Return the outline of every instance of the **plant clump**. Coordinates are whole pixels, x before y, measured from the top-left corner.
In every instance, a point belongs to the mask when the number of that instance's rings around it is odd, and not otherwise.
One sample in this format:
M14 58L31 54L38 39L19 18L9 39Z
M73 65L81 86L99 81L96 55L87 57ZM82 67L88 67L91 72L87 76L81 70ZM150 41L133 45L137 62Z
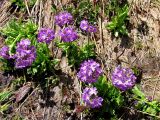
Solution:
M4 58L5 59L10 59L9 51L9 47L7 46L3 46L0 51L0 56Z
M65 28L61 30L60 30L59 34L61 38L62 41L65 42L71 42L76 40L77 38L78 40L78 35L76 31L75 32L74 28L70 27L67 27Z
M55 33L52 29L48 28L41 28L38 33L38 42L43 42L49 44L55 37Z
M117 66L112 74L112 81L113 85L120 89L120 90L125 91L131 88L135 85L136 81L136 77L131 69L127 68L123 68L119 66L118 67Z
M82 99L86 105L92 108L98 108L102 106L103 99L104 98L100 97L97 96L98 92L96 87L89 87L91 88L87 87L83 90L82 97Z
M54 6L54 13L59 13L54 16L55 29L39 26L33 22L34 18L31 11L31 16L27 17L32 20L27 21L25 20L20 21L12 20L1 30L5 40L5 44L0 50L0 61L3 63L2 68L7 75L13 75L15 80L4 83L6 88L0 92L0 111L4 116L5 120L6 112L10 106L14 109L18 106L18 110L22 110L22 105L31 97L35 95L34 88L38 93L34 99L43 99L43 102L40 102L40 108L47 108L56 105L63 105L55 108L64 108L71 116L69 119L77 114L75 112L80 111L80 112L84 111L87 117L96 117L92 119L98 120L113 119L121 119L126 113L122 115L119 113L127 108L133 108L156 118L160 111L160 103L156 101L145 96L138 86L136 81L140 81L140 71L132 66L132 69L118 65L111 74L109 66L112 67L114 59L110 59L110 54L106 54L103 56L104 53L99 45L103 45L103 34L102 27L104 18L102 10L106 10L107 19L108 21L106 27L109 30L108 33L112 33L116 36L110 36L114 38L128 35L127 24L128 18L129 6L127 5L120 7L117 0L108 1L108 3L103 4L108 6L101 8L102 3L96 0L91 2L90 0L73 0L71 6L67 7L62 5L63 11L61 12ZM28 4L18 0L14 0L14 3L22 7ZM115 57L118 62L122 62L118 58L118 49L112 51L117 53ZM36 109L30 110L35 106L30 106L29 111L33 112L37 116ZM110 65L104 59L104 58L108 57ZM97 19L100 25L98 32ZM76 81L65 81L69 79L78 80ZM31 9L29 4L28 9L29 14ZM101 60L101 63L98 62L101 57L105 57ZM57 98L57 94L61 94L61 96ZM84 109L79 111L78 107ZM36 11L39 6L35 6ZM43 7L40 3L40 9ZM1 79L0 81L0 88L1 86ZM72 98L67 100L68 97ZM14 103L15 100L16 106Z
M64 12L61 12L57 15L55 17L55 24L56 24L61 27L62 27L67 24L71 24L73 21L73 16L69 13L66 11L62 11Z
M80 28L84 31L91 33L96 33L97 31L97 30L96 26L90 25L88 21L86 20L82 20L80 23Z
M23 39L25 40L21 40L18 44L17 42L17 45L15 57L16 58L15 63L15 67L18 68L24 68L32 65L32 64L36 58L36 48L33 46L31 46L31 43L29 39Z
M88 61L84 61L81 65L80 70L77 75L78 75L78 78L83 82L89 83L93 83L97 81L99 76L102 75L102 70L99 63L98 63L93 60L86 60Z

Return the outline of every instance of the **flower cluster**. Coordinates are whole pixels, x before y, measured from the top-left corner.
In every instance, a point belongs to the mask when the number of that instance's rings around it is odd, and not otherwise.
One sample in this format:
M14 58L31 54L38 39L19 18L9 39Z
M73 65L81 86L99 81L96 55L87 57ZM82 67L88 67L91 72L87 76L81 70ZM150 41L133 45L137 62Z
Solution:
M90 23L86 20L82 20L80 24L80 28L83 30L89 32L90 33L94 32L93 33L97 32L97 28L95 26L88 24Z
M81 65L80 70L77 75L80 80L87 83L92 83L97 81L99 76L102 75L102 70L99 63L98 63L93 60L87 60L89 61L84 61Z
M123 68L120 66L118 66L118 68L117 66L112 74L112 81L113 85L122 90L125 91L131 88L135 85L136 79L136 78L132 70L128 68Z
M58 26L62 27L66 24L71 24L73 20L73 16L69 13L65 11L63 12L62 12L55 16L55 24L60 25Z
M80 24L80 28L85 31L87 31L89 24L90 23L86 20L82 20Z
M78 37L77 33L74 29L74 28L71 27L67 27L65 28L61 30L60 30L59 34L61 37L62 41L67 42L71 42L77 39Z
M93 32L93 33L97 32L97 28L95 26L91 25L89 26L88 27L87 31L91 33Z
M14 59L15 59L15 55L13 55L9 54L9 47L5 45L5 46L2 47L0 51L0 56L4 58L5 59L9 59L7 60Z
M38 42L43 42L49 44L55 37L55 33L52 29L48 28L42 28L39 30L38 37Z
M4 58L5 59L10 59L9 51L9 47L7 46L3 46L0 51L0 56Z
M34 46L30 46L31 44L30 40L26 39L23 40L21 40L18 44L17 42L16 54L15 67L18 68L24 68L28 66L31 66L33 62L36 58L36 48Z
M82 95L82 99L86 105L92 108L97 108L101 106L102 106L103 98L97 96L97 94L98 92L96 87L90 87L92 88L86 87L83 91Z

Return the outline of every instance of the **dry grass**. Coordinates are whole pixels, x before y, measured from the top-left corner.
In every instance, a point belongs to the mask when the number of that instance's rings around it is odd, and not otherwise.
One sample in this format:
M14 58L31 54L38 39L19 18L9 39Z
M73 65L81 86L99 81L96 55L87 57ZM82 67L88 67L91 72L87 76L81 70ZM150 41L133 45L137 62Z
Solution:
M110 34L105 28L105 24L106 26L107 22L103 22L103 31L104 47L106 48L99 48L102 52L100 55L104 62L105 68L105 69L110 71L113 67L115 67L117 59L118 58L121 63L125 66L133 67L134 66L141 68L143 71L142 88L144 92L145 92L147 96L153 96L153 98L160 100L159 98L160 94L159 88L160 88L160 39L160 9L155 2L146 1L146 3L143 0L139 1L130 1L131 6L130 13L130 30L129 37L127 38L114 38L113 40ZM146 82L147 78L151 79L150 80ZM150 87L150 90L147 90L148 87ZM101 46L98 42L96 43L100 46Z

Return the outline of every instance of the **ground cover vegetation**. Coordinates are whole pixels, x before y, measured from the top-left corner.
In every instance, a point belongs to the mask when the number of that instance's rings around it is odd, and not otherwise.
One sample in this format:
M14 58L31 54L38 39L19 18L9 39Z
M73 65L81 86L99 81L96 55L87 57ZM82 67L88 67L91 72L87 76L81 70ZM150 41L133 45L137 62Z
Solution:
M133 8L133 1L117 0L110 0L106 1L96 0L86 0L56 1L46 0L45 2L40 0L23 0L11 0L6 2L10 5L11 11L9 12L15 16L11 18L0 28L3 45L0 50L1 75L0 82L0 118L5 120L10 119L16 120L31 119L40 120L44 119L53 120L62 120L60 119L77 120L109 120L134 119L136 115L136 119L160 119L160 103L158 99L154 99L156 88L154 90L154 95L151 96L146 94L142 87L142 82L144 72L143 67L133 64L134 62L128 62L128 65L124 64L125 59L120 59L125 50L125 48L120 54L118 50L123 48L127 45L134 44L134 52L132 50L130 60L135 53L135 51L145 49L141 42L133 41L129 42L132 31L130 17L131 11ZM112 58L112 62L107 63L109 57L105 57L110 55L103 47L108 45L107 49L109 50L109 45L104 42L105 41L103 28L113 41L118 43L120 39L120 44L114 48L113 52L116 52L116 57ZM41 11L50 8L46 15ZM51 5L45 8L44 8L46 2ZM52 23L46 22L52 18ZM6 1L4 0L1 5L4 5ZM45 16L52 17L45 19ZM141 33L143 28L139 28ZM125 111L135 111L131 113ZM155 0L158 4L159 2Z

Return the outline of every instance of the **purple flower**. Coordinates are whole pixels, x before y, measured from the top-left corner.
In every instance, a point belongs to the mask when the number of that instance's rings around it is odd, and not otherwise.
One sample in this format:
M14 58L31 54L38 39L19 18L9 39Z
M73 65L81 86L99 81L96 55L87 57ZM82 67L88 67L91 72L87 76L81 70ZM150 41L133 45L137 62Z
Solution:
M119 66L117 67L116 68L112 74L112 81L113 85L122 90L125 91L131 88L135 85L136 79L136 78L132 70L128 68L123 68Z
M87 29L87 32L92 33L92 32L95 33L97 32L97 28L94 26L90 25Z
M66 24L71 24L73 20L73 16L69 13L67 11L63 11L65 12L62 12L55 16L55 24L60 25L58 26L62 27Z
M86 105L92 108L97 108L102 106L103 98L97 96L97 94L98 92L96 87L90 87L92 88L86 87L83 91L82 95L82 99Z
M98 63L93 60L87 60L89 61L84 61L81 65L80 70L77 75L80 80L87 83L92 83L97 81L99 76L102 75L102 70L99 63Z
M97 32L97 30L96 26L90 25L88 21L86 20L82 20L80 23L80 28L85 31L90 33L94 32L93 33Z
M88 21L86 20L82 20L80 24L80 28L85 31L88 29L89 25Z
M0 51L0 56L4 58L5 59L10 59L9 51L9 47L7 46L3 46Z
M31 43L30 40L26 39L22 40L17 44L16 54L15 67L18 68L24 68L28 66L31 66L33 62L36 58L36 48L34 46L30 46Z
M48 44L55 38L55 33L52 29L48 28L42 28L39 30L38 37L38 42L44 42Z
M71 42L77 39L78 37L77 33L74 29L74 28L71 27L67 27L65 28L61 30L60 30L59 34L61 37L62 41L67 42Z

